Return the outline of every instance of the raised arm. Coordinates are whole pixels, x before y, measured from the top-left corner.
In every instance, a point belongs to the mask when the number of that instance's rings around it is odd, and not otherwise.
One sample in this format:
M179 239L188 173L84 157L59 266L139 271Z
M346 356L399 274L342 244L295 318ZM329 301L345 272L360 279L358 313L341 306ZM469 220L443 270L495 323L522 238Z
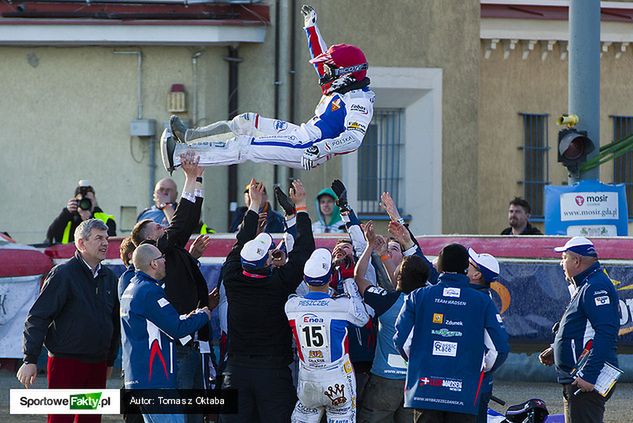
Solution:
M324 41L316 24L317 18L317 11L311 6L307 5L303 5L301 9L304 19L304 30L307 38L307 42L311 60L327 50L327 46ZM323 63L318 63L313 65L318 77L321 78L324 74L323 67Z
M374 285L366 278L366 276L371 260L371 253L385 243L384 237L376 236L373 223L374 222L370 221L365 224L364 233L367 240L365 248L356 264L354 274L354 278L361 294L364 295L366 289Z
M294 180L290 189L290 197L296 207L296 218L297 236L292 250L288 255L288 262L282 267L278 269L281 279L286 285L289 292L294 292L301 282L303 275L303 270L305 263L309 258L315 248L315 243L312 231L311 222L307 212L306 193L300 180Z
M182 168L185 175L185 183L181 199L173 215L169 226L166 230L167 236L161 239L158 246L163 252L167 246L163 244L166 243L179 246L184 248L200 220L201 211L204 192L203 191L202 183L197 181L197 178L201 178L204 173L205 167L199 165L199 157L192 151L188 151L181 155Z

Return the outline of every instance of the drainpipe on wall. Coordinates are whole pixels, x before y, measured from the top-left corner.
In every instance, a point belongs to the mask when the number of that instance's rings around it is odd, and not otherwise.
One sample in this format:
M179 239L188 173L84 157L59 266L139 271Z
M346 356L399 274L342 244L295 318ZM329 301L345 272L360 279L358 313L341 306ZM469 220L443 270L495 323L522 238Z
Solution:
M228 62L229 67L228 78L228 118L231 119L237 115L238 107L238 65L243 59L238 56L238 46L228 46L228 55L223 58ZM229 228L233 218L234 213L237 207L237 195L238 191L237 180L237 165L230 165L228 168L228 197L229 211L228 216L227 229Z
M275 5L275 20L274 27L275 25L274 64L274 117L279 120L280 98L280 87L281 83L280 78L280 0L276 0ZM274 164L273 173L273 181L274 185L279 184L279 166ZM273 204L274 208L278 207L277 197L273 195Z
M296 55L295 51L296 41L296 30L295 32L296 21L295 17L297 12L296 7L296 0L291 0L289 16L290 20L289 26L290 36L290 45L289 49L290 53L289 63L290 61L289 76L289 101L288 105L289 111L289 122L295 123L295 86L296 64ZM293 168L289 168L288 173L289 178L293 180L295 172Z

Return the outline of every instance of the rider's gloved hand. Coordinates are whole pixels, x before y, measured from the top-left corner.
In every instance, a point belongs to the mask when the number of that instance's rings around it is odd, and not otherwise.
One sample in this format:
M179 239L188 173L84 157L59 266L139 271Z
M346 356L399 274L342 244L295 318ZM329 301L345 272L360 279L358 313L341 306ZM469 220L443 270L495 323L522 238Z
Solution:
M315 9L311 6L309 5L303 5L301 9L301 11L304 16L304 28L310 27L315 25L317 20L317 13Z

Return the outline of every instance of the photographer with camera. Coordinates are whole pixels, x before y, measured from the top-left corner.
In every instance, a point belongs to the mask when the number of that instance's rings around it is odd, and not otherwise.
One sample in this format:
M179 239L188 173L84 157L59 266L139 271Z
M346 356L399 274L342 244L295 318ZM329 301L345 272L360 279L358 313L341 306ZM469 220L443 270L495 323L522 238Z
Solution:
M74 197L69 200L66 206L50 225L47 231L46 239L51 244L66 244L74 241L74 232L81 222L94 218L102 221L108 226L108 236L116 236L116 223L113 215L106 214L98 205L93 187L88 180L80 180L76 188Z

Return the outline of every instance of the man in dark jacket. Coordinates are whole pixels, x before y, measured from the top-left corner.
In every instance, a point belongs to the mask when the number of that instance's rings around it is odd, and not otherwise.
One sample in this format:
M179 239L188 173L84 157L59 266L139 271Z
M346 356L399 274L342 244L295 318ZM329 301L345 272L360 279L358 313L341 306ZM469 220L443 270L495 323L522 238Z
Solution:
M508 222L510 226L504 229L501 233L501 235L543 235L540 230L529 223L529 219L531 212L530 204L525 200L519 197L515 197L509 204L508 215Z
M263 185L252 180L250 190L251 204L244 218L244 222L237 236L237 241L228 256L224 268L224 284L228 300L228 360L224 376L224 388L238 389L238 415L222 415L222 422L288 422L297 399L288 365L292 362L292 335L284 309L288 296L295 291L302 279L304 265L315 247L306 206L305 192L300 181L294 181L290 193L291 200L295 203L297 214L297 235L293 249L289 254L287 263L280 267L272 267L274 244L269 234L262 233L256 237L259 210L263 194Z
M100 265L105 258L108 246L108 227L100 220L90 219L81 223L75 231L75 245L77 249L75 256L63 264L56 266L49 274L38 297L30 310L26 320L23 338L24 362L17 374L18 380L28 388L33 382L37 373L37 361L44 343L49 352L48 365L48 388L66 389L79 388L100 389L106 387L106 378L110 375L120 340L119 307L117 292L117 278L111 270ZM49 415L48 423L71 422L74 416L64 415ZM100 415L79 415L78 422L100 423Z
M266 213L266 224L264 231L271 233L281 233L285 231L284 217L279 213L273 210L272 206L268 200L266 189L264 185L263 199L258 213ZM234 213L233 220L230 227L229 232L237 232L239 229L239 225L243 222L244 217L250 206L250 199L249 188L250 184L247 184L244 190L244 198L245 206L238 207Z
M59 243L64 244L74 241L74 232L81 222L93 218L103 221L108 226L108 236L116 236L116 224L114 216L105 213L98 205L94 190L89 181L85 180L80 180L75 190L75 196L68 201L66 206L54 220L49 227L47 231L46 240L51 244Z
M579 423L602 422L606 403L610 395L603 396L594 388L599 375L606 364L617 366L617 344L620 319L619 299L616 289L599 262L596 250L592 242L584 237L573 237L563 246L554 249L562 254L561 264L572 293L572 298L560 320L553 345L538 356L542 364L547 365L555 364L558 382L563 385L565 423Z
M154 244L166 257L166 275L164 279L166 297L180 315L187 314L196 309L208 306L208 290L205 279L199 268L198 261L184 248L200 219L203 198L202 177L205 168L198 166L198 160L191 151L182 157L183 162L182 167L185 174L185 183L182 195L170 224L167 228L149 219L137 223L132 232L132 237L136 246L144 242ZM177 379L178 389L203 389L202 361L198 342L209 342L209 328L206 324L201 329L187 337L187 342L176 342ZM202 416L190 414L186 416L188 422L202 422Z

